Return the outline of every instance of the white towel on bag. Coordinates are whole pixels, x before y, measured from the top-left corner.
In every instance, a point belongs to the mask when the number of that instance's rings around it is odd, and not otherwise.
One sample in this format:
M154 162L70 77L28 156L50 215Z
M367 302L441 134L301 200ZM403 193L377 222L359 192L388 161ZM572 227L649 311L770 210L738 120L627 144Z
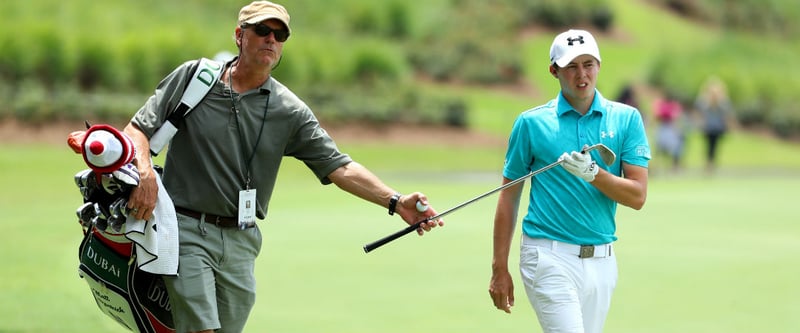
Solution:
M150 273L162 275L177 275L178 267L179 244L177 218L174 205L161 180L160 176L156 171L156 177L158 185L158 197L151 220L139 220L129 215L125 224L125 236L134 243L137 266L142 270Z

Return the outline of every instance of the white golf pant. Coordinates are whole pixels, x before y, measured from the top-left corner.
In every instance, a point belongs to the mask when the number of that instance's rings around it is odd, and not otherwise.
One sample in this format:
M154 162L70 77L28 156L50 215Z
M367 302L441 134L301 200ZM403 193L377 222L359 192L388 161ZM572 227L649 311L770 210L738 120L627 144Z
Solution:
M534 239L523 235L520 254L520 271L528 298L536 313L544 333L598 333L602 331L618 276L616 259L611 244L590 247L586 247L543 239Z

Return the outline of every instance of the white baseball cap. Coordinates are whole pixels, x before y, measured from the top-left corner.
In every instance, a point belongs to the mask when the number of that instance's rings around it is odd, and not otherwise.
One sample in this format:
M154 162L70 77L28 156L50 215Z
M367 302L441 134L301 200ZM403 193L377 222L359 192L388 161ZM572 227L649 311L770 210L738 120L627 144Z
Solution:
M599 49L595 39L588 31L571 29L556 36L551 46L550 53L550 63L558 65L560 67L564 67L577 57L581 55L592 55L599 63L601 60Z
M87 165L98 174L105 173L111 173L115 171L133 160L135 153L135 147L133 142L130 137L111 126L103 124L98 124L92 126L86 131L82 145L82 154Z

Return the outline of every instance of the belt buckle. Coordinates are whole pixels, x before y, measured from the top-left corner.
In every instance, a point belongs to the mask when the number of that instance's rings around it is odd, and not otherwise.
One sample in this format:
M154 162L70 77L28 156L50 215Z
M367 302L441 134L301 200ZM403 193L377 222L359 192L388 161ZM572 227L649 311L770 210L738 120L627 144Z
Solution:
M579 258L590 258L594 257L595 246L591 245L581 245L580 248L579 254Z

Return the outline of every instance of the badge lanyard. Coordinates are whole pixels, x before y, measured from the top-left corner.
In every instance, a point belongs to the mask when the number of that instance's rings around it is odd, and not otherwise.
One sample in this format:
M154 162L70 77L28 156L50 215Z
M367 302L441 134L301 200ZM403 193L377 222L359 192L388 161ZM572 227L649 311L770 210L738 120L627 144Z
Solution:
M258 135L251 152L245 161L245 189L239 192L239 198L238 221L239 229L244 229L255 226L255 213L256 189L250 189L252 163L262 136L266 120L270 95L267 91L267 99L264 109L264 113L261 126ZM228 72L229 89L230 97L232 105L231 109L236 118L237 130L241 147L243 153L247 152L239 118L239 111L236 107L236 103L233 96L232 81L232 68Z

